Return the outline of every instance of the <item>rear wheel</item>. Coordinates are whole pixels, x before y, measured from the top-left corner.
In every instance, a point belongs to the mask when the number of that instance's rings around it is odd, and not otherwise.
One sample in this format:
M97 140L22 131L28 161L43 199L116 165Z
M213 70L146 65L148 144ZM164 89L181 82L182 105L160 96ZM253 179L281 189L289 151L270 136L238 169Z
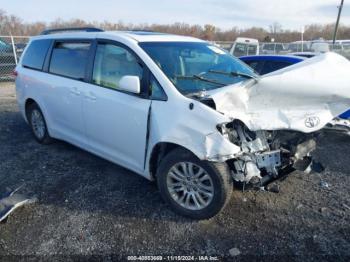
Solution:
M51 143L53 139L50 136L47 129L47 125L44 117L38 105L34 103L34 104L30 105L27 112L27 118L33 134L35 138L39 143L43 144L47 144Z
M208 219L214 216L222 210L229 201L232 193L232 181L229 170L226 163L216 163L200 160L189 151L180 148L172 151L162 160L157 173L157 181L160 192L164 200L179 214L196 219Z

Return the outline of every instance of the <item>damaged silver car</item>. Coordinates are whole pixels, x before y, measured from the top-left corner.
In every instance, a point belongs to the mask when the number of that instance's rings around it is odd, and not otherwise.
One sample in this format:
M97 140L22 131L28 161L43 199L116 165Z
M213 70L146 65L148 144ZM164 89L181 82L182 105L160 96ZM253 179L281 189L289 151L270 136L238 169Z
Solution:
M223 50L206 42L194 38L145 32L98 32L55 34L35 37L27 48L16 70L17 99L24 117L29 124L37 141L47 144L53 138L64 140L129 169L151 180L156 180L162 197L174 210L183 215L198 219L206 219L214 216L223 209L230 199L234 182L253 187L262 187L272 180L296 170L309 172L316 166L310 154L316 148L318 132L326 127L332 129L339 124L336 117L350 108L350 61L331 52L262 77L257 76L250 68ZM348 130L349 125L342 122L342 129Z

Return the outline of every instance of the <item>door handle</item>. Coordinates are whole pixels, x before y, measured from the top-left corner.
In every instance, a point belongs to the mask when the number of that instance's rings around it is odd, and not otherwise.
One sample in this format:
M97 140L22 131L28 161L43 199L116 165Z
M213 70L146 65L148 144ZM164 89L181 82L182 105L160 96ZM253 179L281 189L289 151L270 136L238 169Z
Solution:
M82 93L77 89L79 88L74 87L70 89L70 93L78 96Z
M89 92L85 95L85 99L86 98L93 101L97 100L97 97L93 94L95 93Z

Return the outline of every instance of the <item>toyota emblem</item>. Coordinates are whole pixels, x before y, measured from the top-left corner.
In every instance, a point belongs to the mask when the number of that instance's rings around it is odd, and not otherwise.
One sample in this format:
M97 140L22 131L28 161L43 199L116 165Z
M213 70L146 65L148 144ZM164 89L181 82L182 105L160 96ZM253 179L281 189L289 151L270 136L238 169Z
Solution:
M320 119L318 117L312 116L314 117L310 117L306 118L305 122L305 126L308 128L313 128L319 125L320 123Z

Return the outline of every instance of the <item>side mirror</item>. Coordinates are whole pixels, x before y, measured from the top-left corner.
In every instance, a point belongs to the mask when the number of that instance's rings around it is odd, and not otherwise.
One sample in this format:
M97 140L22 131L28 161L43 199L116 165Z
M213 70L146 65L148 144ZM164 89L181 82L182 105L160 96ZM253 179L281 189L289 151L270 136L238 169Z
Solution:
M134 76L128 75L126 76L124 76L120 79L119 84L118 86L120 90L126 91L132 93L139 94L140 92L140 80L138 76Z

